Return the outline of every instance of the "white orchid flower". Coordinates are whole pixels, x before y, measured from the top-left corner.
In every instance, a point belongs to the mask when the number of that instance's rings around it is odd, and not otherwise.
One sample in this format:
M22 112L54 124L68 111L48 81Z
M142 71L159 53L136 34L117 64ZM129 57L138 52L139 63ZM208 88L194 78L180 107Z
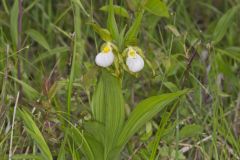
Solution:
M129 70L134 73L138 72L142 70L144 66L144 61L142 57L138 54L137 54L136 50L132 49L134 48L129 47L129 49L127 53L128 57L127 56L126 63L127 65Z
M110 44L105 44L107 45L104 45L100 53L98 53L95 59L95 61L98 66L105 67L109 67L114 61L114 55L112 51L112 48Z

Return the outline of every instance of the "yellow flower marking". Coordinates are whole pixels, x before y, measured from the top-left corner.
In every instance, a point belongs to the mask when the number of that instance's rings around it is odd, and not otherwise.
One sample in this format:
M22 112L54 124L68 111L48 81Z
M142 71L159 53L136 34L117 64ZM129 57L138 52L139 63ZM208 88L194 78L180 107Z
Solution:
M112 49L107 45L105 46L104 47L102 51L103 53L107 53Z
M128 52L129 56L132 57L136 57L136 51L134 49L130 48Z

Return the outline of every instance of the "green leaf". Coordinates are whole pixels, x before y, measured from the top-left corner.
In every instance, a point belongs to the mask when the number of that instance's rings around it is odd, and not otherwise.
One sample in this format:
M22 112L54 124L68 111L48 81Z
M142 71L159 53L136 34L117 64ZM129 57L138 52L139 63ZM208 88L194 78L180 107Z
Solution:
M81 131L80 129L79 129L66 118L60 115L58 115L62 118L68 123L70 127L65 129L65 133L66 135L64 136L68 136L71 137L74 142L82 152L87 158L87 159L92 160L94 160L94 154L92 149L88 141L84 135Z
M65 133L66 133L64 137L64 139L61 143L61 147L60 147L58 155L57 160L66 160L65 154L66 156L65 146L68 139L68 135L67 131L68 133L68 129L69 128L65 129Z
M154 14L161 17L169 17L169 15L168 8L166 4L160 0L147 0L146 4L144 5L146 10L153 14Z
M18 79L9 75L7 76L12 79L16 82L20 84L21 84L22 88L23 87L24 94L25 94L29 97L27 98L33 99L38 98L40 95L40 93L36 90L30 86L30 85L25 82ZM0 71L0 74L4 75L4 73Z
M116 40L117 42L119 34L119 33L117 25L114 14L113 0L109 0L110 2L108 9L108 17L107 22L108 30L109 30L111 34L115 41Z
M18 36L18 13L19 9L18 8L18 0L15 0L12 8L10 14L10 28L11 36L13 43L14 48L18 47L17 46Z
M93 115L95 120L101 123L105 126L105 131L104 135L105 135L104 141L105 145L104 148L106 149L105 151L105 155L108 155L107 154L116 143L116 140L124 122L124 102L121 87L121 83L120 79L116 78L112 74L105 70L103 70L95 91L93 97L92 105L92 109Z
M94 160L94 156L92 148L90 146L89 142L80 131L80 130L76 128L76 127L71 124L72 127L69 129L70 133L69 134L72 138L74 141L83 152L89 160Z
M149 160L155 160L160 141L164 134L164 132L166 132L167 131L169 127L167 126L168 124L169 119L173 112L176 108L179 103L179 101L176 101L174 105L172 106L170 111L168 112L167 108L165 109L164 110L161 116L161 120L156 133L154 141L153 140L152 152L150 157Z
M24 110L18 109L18 112L23 121L26 128L27 133L29 134L36 143L42 154L44 158L44 159L48 160L52 160L52 156L49 148L46 142L43 137L43 136L35 123L29 114Z
M91 121L89 122L85 122L84 127L85 131L89 134L93 136L94 136L94 138L98 141L102 143L104 143L104 138L105 126L102 124L95 121Z
M94 160L96 159L103 160L104 158L104 148L102 143L96 140L96 136L95 138L96 135L91 135L87 133L85 133L84 136L88 142L89 145L92 149L92 151L94 155Z
M218 72L222 73L227 81L225 82L228 83L230 85L232 85L236 87L237 89L239 85L236 83L234 83L238 81L238 79L235 74L233 70L233 68L231 68L230 62L229 62L225 60L225 56L221 54L220 55L219 53L215 55L215 60L213 61L215 61Z
M237 51L231 50L231 47L230 49L226 50L228 49L224 50L220 49L215 49L222 54L223 54L239 62L240 62L240 56L239 52L240 50L236 52Z
M180 160L184 160L186 159L184 155L180 151L176 151L176 150L164 145L164 146L159 149L159 154L161 158L159 159L172 159L170 160L174 159L175 160L175 159Z
M217 24L213 33L213 44L217 44L220 40L221 41L225 34L226 34L227 30L231 25L232 27L233 18L235 14L236 14L239 9L240 5L238 5L228 10L220 19Z
M83 3L79 0L73 0L71 1L78 5L79 9L81 9L81 10L87 17L91 17L90 16L82 4Z
M81 82L84 87L85 90L89 91L89 90L93 85L94 87L97 81L97 78L96 78L98 74L98 68L94 66L95 67L90 66L92 67L88 67L87 72L82 76L82 80Z
M174 83L170 82L165 82L162 84L172 92L175 92L179 90L178 88Z
M179 137L182 139L183 138L191 137L201 134L203 131L203 127L199 125L193 124L189 125L187 125L182 128L179 133Z
M48 95L49 100L52 100L50 99L54 98L58 91L60 91L65 85L65 83L61 83L61 81L59 82L58 81L54 82L54 83L49 90Z
M121 146L125 145L128 141L141 127L166 106L170 103L177 99L178 97L183 95L187 93L189 91L187 90L184 90L173 93L170 93L157 96L150 97L140 102L135 108L130 115L121 132L117 142L119 146Z
M129 15L127 11L124 7L116 5L113 5L114 13L123 17L129 18ZM106 5L102 7L101 6L100 10L105 11L105 12L109 10L109 5Z
M145 128L145 132L140 138L141 141L145 141L150 140L148 139L152 136L153 132L152 123L151 122L147 122L145 126L146 130Z
M50 50L50 48L49 44L43 35L39 32L33 29L31 29L27 31L26 34L29 35L29 36L43 47L48 50Z
M181 35L177 29L174 25L167 25L166 28L167 29L170 31L177 37L181 36Z
M60 54L66 54L69 49L68 47L59 47L52 49L48 51L41 53L39 53L39 56L34 59L32 63L37 63L42 61L46 59L47 58L49 58L55 55Z
M125 41L125 46L132 45L136 45L137 41L137 36L139 32L143 16L144 12L143 10L139 12L138 11L136 18L133 23L132 25L126 34Z
M106 29L100 27L98 24L94 23L90 23L90 24L93 28L96 33L100 36L102 40L107 41L111 41L112 39L110 32Z

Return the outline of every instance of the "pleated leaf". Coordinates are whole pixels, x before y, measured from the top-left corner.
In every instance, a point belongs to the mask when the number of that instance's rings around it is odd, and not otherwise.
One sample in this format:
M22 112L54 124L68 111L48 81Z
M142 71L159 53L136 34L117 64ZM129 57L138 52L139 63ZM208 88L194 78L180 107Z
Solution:
M105 131L104 135L105 135L104 141L105 155L107 155L109 151L115 142L116 137L120 131L122 127L124 120L124 102L122 93L120 80L112 75L108 72L104 70L103 71L93 96L93 102L92 107L93 115L95 120L101 123L105 126Z
M147 122L151 119L157 114L166 106L178 98L178 97L183 95L187 93L189 91L185 90L183 90L174 93L162 94L162 95L150 97L140 102L132 112L129 117L122 130L120 135L118 139L118 145L123 147L134 134Z
M103 151L104 153L104 148L102 144L103 143L101 143L94 138L96 137L89 134L85 133L84 136L88 142L89 146L93 149L92 150L94 156L93 160L97 160L96 159L100 160L104 160L104 156Z

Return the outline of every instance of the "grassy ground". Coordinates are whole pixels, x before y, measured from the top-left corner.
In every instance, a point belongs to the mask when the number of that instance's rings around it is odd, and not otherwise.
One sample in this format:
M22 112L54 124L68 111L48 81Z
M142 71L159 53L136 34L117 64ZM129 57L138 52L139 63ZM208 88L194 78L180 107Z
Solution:
M130 140L121 152L121 159L127 160L154 159L222 159L240 159L240 36L240 0L165 0L167 7L167 11L154 8L154 4L144 12L137 40L137 46L141 48L151 65L146 65L142 72L135 75L124 72L122 87L125 102L126 118L132 109L143 99L151 96L175 92L189 87L190 92L165 108L144 125ZM92 99L101 71L100 67L96 66L94 59L103 42L91 23L95 22L104 28L107 28L109 9L99 9L110 2L99 0L60 0L56 1L46 0L19 1L15 0L0 0L0 83L1 88L0 121L0 159L7 159L13 155L13 159L49 159L48 156L54 159L86 159L85 150L81 151L84 139L78 139L84 132L84 126L93 116L91 111ZM121 6L124 11L118 12L114 9L117 25L119 30L129 29L136 17L136 4L141 0L115 0L114 4ZM115 39L120 50L124 49L120 36ZM66 136L70 131L74 136Z

